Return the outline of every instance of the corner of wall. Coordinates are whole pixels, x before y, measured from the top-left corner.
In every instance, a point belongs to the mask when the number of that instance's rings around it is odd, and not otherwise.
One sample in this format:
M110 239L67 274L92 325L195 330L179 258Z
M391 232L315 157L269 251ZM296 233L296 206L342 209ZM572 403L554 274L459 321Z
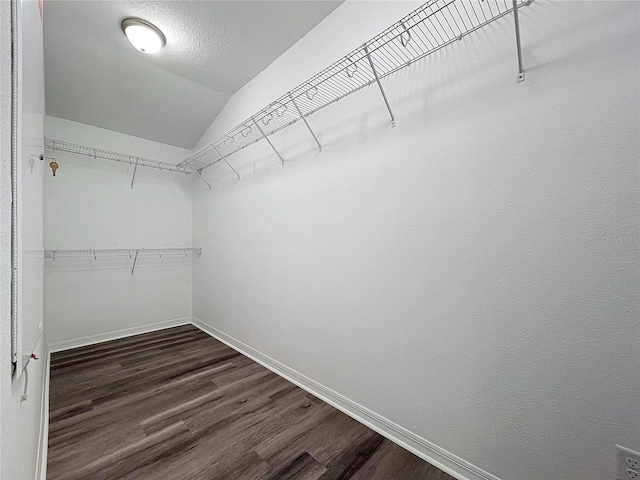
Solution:
M294 384L334 407L443 471L460 480L500 480L499 478L458 457L386 418L291 368L193 316L192 324L204 332Z

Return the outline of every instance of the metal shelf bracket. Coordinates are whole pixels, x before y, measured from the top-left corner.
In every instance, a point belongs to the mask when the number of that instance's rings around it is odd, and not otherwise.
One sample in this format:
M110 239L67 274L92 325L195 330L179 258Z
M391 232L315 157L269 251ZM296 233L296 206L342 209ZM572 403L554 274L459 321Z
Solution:
M523 63L520 32L519 17L518 9L519 7L517 0L513 0L513 8L515 28L516 43L517 51L518 63L518 67L517 82L519 83L525 81L525 72L523 67Z
M380 90L383 98L388 110L391 117L391 126L394 127L396 126L396 121L388 100L379 78L376 68L374 64L367 46L367 44L363 44L364 50L372 70L374 76Z
M193 172L197 175L200 180L206 184L209 190L211 190L212 189L211 184L206 181L202 176L199 170L194 170Z
M133 189L134 185L135 178L138 165L139 159L136 159L136 161L133 173L131 184L131 189Z
M256 121L254 117L251 117L251 119L264 138L269 144L276 154L280 159L283 166L284 166L284 160L283 158L270 140L264 132Z
M137 260L138 256L138 250L136 250L135 256L132 267L131 274L133 276Z
M318 139L313 131L310 126L307 120L302 113L299 107L294 98L290 93L289 96L298 113L316 142L319 148L319 153L322 153L322 147Z
M224 161L229 168L233 171L238 178L239 181L241 178L239 174L229 163L226 159L226 157L221 154L217 146L214 145L213 148L217 155L220 157L218 161L222 160L223 161Z

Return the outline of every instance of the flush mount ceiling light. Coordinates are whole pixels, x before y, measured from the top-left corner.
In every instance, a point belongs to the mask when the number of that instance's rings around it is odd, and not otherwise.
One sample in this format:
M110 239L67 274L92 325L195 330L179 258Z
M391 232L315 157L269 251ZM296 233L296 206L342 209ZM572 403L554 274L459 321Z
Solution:
M137 18L130 17L122 20L121 25L122 30L134 47L144 53L154 53L158 51L166 44L166 40L164 34L156 27L152 24L144 20Z

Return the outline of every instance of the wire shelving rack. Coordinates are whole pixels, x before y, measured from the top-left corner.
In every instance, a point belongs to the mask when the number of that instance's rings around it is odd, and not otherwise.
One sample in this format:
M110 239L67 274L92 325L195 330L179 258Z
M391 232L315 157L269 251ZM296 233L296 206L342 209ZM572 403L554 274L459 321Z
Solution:
M317 144L320 151L322 147L306 118L321 109L369 85L377 84L391 118L391 124L395 127L395 118L380 80L457 41L498 19L514 13L518 70L517 82L524 80L520 39L518 9L529 4L534 0L430 0L373 38L309 79L283 95L214 141L180 162L178 166L183 167L190 166L200 171L220 161L225 161L230 168L227 157L263 139L267 141L284 164L284 159L271 142L270 136L302 120Z
M202 179L199 172L187 163L181 162L177 164L121 153L92 147L54 139L45 138L45 147L52 151L58 151L91 157L95 159L107 160L132 165L134 169L131 185L133 189L137 167L143 167L157 169L161 171L180 173L187 175L194 174L210 187L209 183Z
M518 72L517 82L524 81L525 75L522 58L518 10L523 6L528 6L534 0L428 0L427 2L379 34L306 81L286 93L230 130L222 136L176 164L96 148L47 138L44 145L51 150L71 153L133 165L132 189L138 166L197 176L211 189L211 185L200 175L203 169L223 160L239 179L239 174L227 160L229 156L265 139L283 164L285 160L270 140L270 136L302 120L321 152L322 147L307 118L323 108L373 84L377 84L383 100L391 118L391 125L396 126L396 120L382 84L381 80L425 57L438 51L495 21L510 14L514 17Z
M133 276L138 257L155 257L159 258L166 257L174 257L178 256L188 258L192 258L196 256L200 256L202 252L201 248L187 247L189 248L136 248L122 249L118 248L106 249L65 249L45 250L45 258L54 262L58 259L80 258L97 260L112 257L129 257L132 261L132 268L131 273Z

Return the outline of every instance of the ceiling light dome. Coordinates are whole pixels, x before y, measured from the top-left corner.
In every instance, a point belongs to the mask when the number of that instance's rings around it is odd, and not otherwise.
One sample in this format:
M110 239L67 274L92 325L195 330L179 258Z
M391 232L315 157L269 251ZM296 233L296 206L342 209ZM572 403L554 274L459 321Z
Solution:
M154 53L158 51L166 44L166 40L164 34L156 27L152 24L144 20L137 18L130 17L122 20L121 27L126 36L134 47L144 53Z

